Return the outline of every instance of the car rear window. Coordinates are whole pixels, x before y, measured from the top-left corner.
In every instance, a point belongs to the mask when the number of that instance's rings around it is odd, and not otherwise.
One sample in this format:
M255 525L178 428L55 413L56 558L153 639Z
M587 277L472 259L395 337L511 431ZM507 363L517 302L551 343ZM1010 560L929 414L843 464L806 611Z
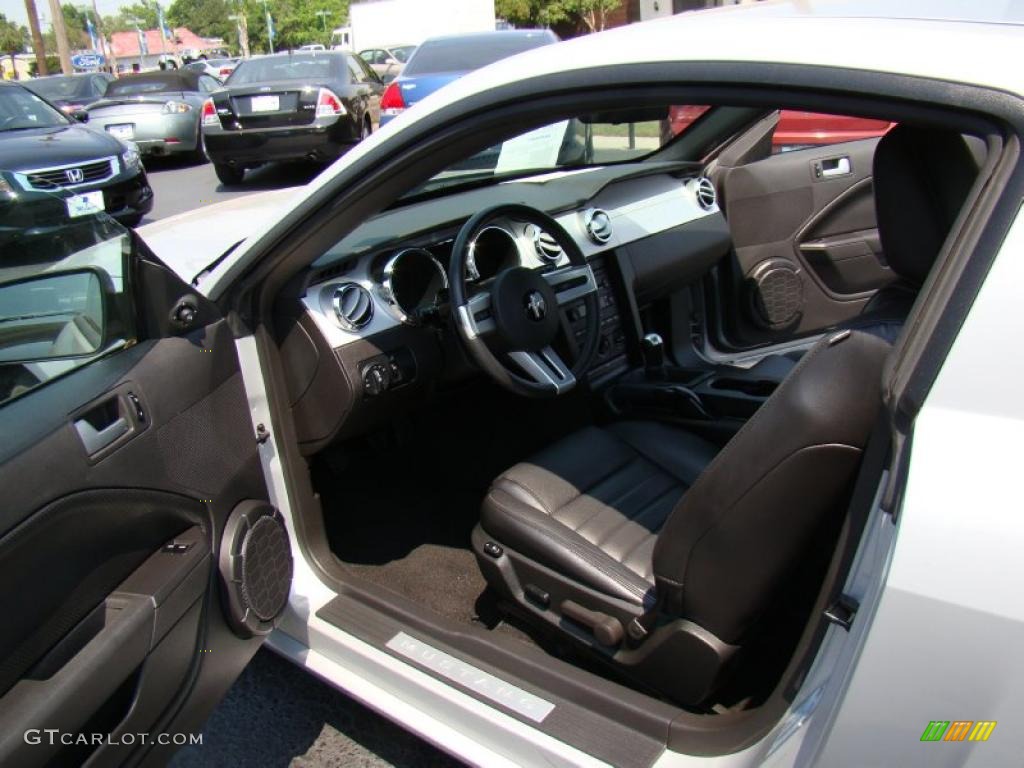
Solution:
M159 74L124 77L109 84L105 96L110 97L116 97L178 91L197 91L197 73L193 71L183 70L172 74Z
M437 73L472 71L507 57L554 42L551 35L545 31L532 34L505 34L500 32L491 35L462 38L442 38L426 41L415 51L404 71L403 76L414 76Z
M239 64L227 82L230 85L241 85L264 82L291 80L321 80L333 77L335 72L335 63L338 59L337 55L294 54L287 56L262 58L245 61Z
M91 77L56 77L27 81L26 87L41 96L52 101L71 100L103 95L96 85Z

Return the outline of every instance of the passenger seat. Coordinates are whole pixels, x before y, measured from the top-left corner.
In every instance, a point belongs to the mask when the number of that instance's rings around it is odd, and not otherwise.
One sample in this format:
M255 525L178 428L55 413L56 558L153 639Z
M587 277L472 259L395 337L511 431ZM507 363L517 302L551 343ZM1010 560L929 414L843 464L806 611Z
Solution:
M873 161L873 178L877 224L883 253L890 267L899 277L898 281L878 291L851 327L876 335L892 343L899 334L921 287L932 267L977 177L983 151L973 151L966 138L954 131L901 124L887 133L878 143Z

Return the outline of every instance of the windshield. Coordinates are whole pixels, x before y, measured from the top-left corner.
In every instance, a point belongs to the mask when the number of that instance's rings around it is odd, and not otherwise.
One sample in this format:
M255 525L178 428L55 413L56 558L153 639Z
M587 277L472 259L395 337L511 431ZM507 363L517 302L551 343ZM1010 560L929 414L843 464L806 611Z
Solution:
M231 85L243 85L264 82L291 80L313 81L328 79L334 76L334 63L337 59L335 55L299 54L285 56L267 57L262 59L245 61L238 66L227 81Z
M99 97L103 95L103 90L97 87L97 81L92 77L55 77L33 80L26 83L26 87L41 96L52 101L73 101Z
M491 34L462 37L438 38L426 41L416 49L403 73L403 77L452 72L468 72L522 52L555 42L552 32L539 32L525 34L497 32Z
M594 168L610 164L642 160L687 131L710 108L702 105L675 105L649 108L631 112L612 112L595 115L584 115L550 124L515 136L448 167L406 195L406 199L496 179L540 175L554 172Z
M0 131L12 131L68 125L68 120L59 112L29 90L19 87L0 87Z

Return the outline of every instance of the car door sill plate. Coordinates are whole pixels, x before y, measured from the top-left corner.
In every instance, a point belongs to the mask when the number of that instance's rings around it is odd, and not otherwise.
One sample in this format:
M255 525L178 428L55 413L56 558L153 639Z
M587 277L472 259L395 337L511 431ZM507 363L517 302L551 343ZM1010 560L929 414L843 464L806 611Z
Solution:
M481 696L497 703L536 723L541 723L555 708L554 704L526 691L402 632L398 632L385 644L388 649L416 663L441 676L459 684Z

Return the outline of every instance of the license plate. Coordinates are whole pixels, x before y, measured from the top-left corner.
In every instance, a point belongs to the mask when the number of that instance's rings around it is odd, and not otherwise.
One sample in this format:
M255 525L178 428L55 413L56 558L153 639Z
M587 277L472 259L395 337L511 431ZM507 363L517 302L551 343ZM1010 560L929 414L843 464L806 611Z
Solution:
M279 111L280 107L280 99L278 95L262 95L251 97L251 112L264 112Z
M134 124L118 124L106 126L106 131L117 138L130 140L134 138Z
M74 195L66 199L66 204L69 217L73 218L93 214L104 211L105 207L102 189L90 192Z

